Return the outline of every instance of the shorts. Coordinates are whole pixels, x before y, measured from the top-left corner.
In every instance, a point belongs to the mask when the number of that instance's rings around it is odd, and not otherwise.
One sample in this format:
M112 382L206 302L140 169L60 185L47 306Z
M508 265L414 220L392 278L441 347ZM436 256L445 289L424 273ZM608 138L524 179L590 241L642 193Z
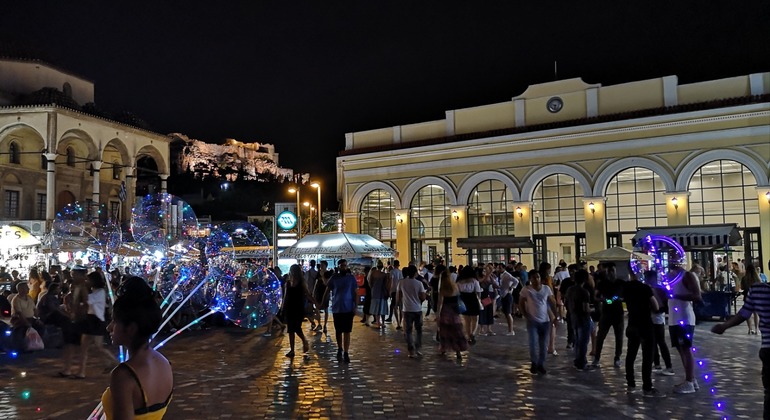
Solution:
M82 334L93 336L102 336L106 334L106 325L105 321L100 320L96 315L88 314L82 331Z
M85 327L85 321L75 322L70 321L65 324L60 327L62 327L63 337L64 344L73 345L81 345L81 336Z
M348 312L344 313L333 313L333 322L336 332L343 333L348 333L352 332L353 321L354 317L354 312Z
M692 347L693 340L694 334L695 326L691 325L675 325L673 326L669 326L669 332L671 340L672 347L679 348L681 347L688 348Z
M502 311L504 315L510 315L512 312L513 297L510 293L505 296L501 298L500 306Z

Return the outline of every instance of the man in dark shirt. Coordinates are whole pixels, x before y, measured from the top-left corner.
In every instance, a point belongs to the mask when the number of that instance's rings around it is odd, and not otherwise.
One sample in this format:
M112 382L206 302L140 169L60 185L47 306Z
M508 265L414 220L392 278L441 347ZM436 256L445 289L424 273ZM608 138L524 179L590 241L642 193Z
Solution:
M659 309L657 301L653 295L652 288L641 281L633 270L629 270L630 281L624 284L623 297L628 310L629 318L626 333L628 340L628 346L626 358L626 376L628 389L631 393L635 388L634 364L640 345L642 349L642 369L643 391L645 397L658 397L662 396L652 385L651 375L652 371L654 337L653 332L652 313Z
M604 341L609 331L611 326L615 337L615 348L614 367L621 368L621 358L623 343L624 315L622 304L622 292L624 281L616 278L616 269L615 264L611 262L602 264L606 271L606 276L597 285L597 289L602 307L601 317L600 319L593 366L598 368Z
M576 369L583 370L587 368L587 350L593 328L593 322L590 315L592 311L591 305L592 299L589 290L584 287L588 279L589 275L586 270L578 270L574 275L574 284L565 292L569 317L571 324L568 324L569 328L574 330L575 342L575 354L574 365Z
M559 290L562 302L566 309L565 320L568 329L567 332L567 344L566 348L569 349L573 348L575 341L574 330L572 327L570 311L569 305L567 305L567 301L566 294L570 287L571 287L575 284L574 277L577 270L577 264L570 264L567 268L569 276L563 278L560 284Z

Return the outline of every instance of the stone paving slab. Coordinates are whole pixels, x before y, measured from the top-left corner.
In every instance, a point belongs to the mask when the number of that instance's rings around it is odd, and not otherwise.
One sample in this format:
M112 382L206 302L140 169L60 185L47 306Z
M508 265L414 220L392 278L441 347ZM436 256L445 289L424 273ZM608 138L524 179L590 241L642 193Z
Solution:
M509 419L513 418L620 419L761 418L762 408L761 364L758 358L760 337L747 335L745 326L736 327L719 337L708 332L713 323L705 322L696 329L697 360L705 361L699 371L701 390L693 395L672 395L671 388L683 378L680 360L674 359L675 377L654 376L655 386L669 396L650 400L639 394L627 395L623 370L611 367L614 342L611 332L605 344L602 370L582 373L571 368L572 358L565 346L565 330L561 327L557 343L558 356L548 356L548 375L530 375L526 334L522 320L516 320L517 336L482 336L461 363L439 355L432 339L435 332L433 321L425 324L423 359L408 359L403 334L390 324L384 332L355 323L351 348L352 364L337 363L335 345L327 335L311 334L312 349L309 357L284 358L288 348L288 335L266 338L260 332L227 327L181 334L162 349L174 366L176 388L166 419L339 418L343 419L396 418ZM81 381L55 377L61 350L46 350L13 358L0 354L0 419L84 419L97 404L109 378L94 359L89 366L89 377ZM637 385L641 385L639 359L637 363ZM723 411L716 408L717 402L723 403ZM498 334L505 327L497 324ZM332 323L328 329L333 338ZM702 376L710 374L708 382Z

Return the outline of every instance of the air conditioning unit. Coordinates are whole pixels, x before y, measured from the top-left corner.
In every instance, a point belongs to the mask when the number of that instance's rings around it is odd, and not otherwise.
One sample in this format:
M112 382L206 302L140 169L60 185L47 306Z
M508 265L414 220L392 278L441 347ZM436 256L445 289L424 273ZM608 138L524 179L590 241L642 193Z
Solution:
M46 228L45 230L46 225L45 221L30 221L29 224L29 231L32 235L39 236L37 237L42 236L46 234Z

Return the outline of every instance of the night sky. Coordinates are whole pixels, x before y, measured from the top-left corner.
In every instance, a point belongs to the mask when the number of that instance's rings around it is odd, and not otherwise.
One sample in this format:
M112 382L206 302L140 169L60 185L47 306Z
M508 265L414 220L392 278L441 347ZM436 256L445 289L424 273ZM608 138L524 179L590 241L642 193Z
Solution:
M470 1L260 1L44 1L4 0L0 14L0 42L26 49L33 55L96 82L96 105L112 112L127 110L139 115L159 133L179 132L204 141L220 141L225 138L276 144L282 166L319 176L327 186L335 185L335 155L344 148L344 133L443 118L446 110L506 101L523 92L528 85L554 80L554 60L558 60L558 78L582 77L586 82L607 85L677 74L681 83L770 71L770 1L715 2L636 2ZM334 187L324 190L332 200Z

